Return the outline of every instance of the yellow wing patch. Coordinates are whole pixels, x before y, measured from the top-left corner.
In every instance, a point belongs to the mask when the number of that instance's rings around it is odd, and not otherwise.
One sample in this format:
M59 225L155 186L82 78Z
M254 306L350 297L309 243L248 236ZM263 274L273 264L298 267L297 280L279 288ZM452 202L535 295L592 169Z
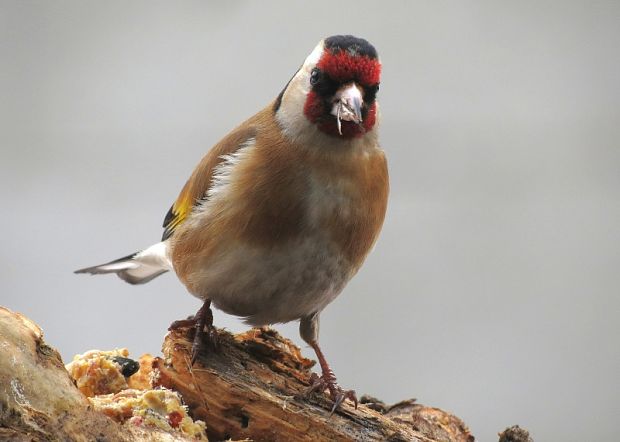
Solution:
M172 236L176 228L184 222L192 212L196 204L203 200L207 194L208 190L212 184L212 174L217 165L222 162L226 155L232 154L244 144L248 139L256 137L256 129L247 122L233 131L211 149L200 162L194 170L191 176L184 186L176 200L168 212L163 223L164 230L162 242Z
M173 233L177 226L181 224L187 217L190 213L193 207L193 202L187 196L183 196L176 201L171 207L166 215L163 223L164 231L162 238L163 241L169 238Z

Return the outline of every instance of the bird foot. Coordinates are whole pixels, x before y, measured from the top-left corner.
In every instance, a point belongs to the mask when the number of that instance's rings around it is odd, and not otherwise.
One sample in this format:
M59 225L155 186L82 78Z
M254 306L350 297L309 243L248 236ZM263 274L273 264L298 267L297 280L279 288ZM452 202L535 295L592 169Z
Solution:
M185 319L177 320L173 321L168 328L168 331L175 331L179 329L180 328L195 327L197 322L198 322L198 318L194 315Z
M356 409L358 405L358 400L354 390L343 390L337 383L333 372L330 371L320 376L313 372L310 379L311 386L307 391L307 395L317 392L323 392L327 390L331 399L334 403L330 412L330 416L338 409L345 399L348 399L353 402Z
M194 336L192 344L191 355L191 363L193 366L195 362L200 354L204 352L217 352L219 348L219 338L215 327L209 326L200 327L196 324Z
M175 321L169 326L168 330L170 331L191 327L189 336L192 340L191 357L191 364L193 365L201 352L206 351L215 352L219 349L218 341L219 341L217 332L213 324L213 316L210 306L211 302L207 300L196 314L185 319Z

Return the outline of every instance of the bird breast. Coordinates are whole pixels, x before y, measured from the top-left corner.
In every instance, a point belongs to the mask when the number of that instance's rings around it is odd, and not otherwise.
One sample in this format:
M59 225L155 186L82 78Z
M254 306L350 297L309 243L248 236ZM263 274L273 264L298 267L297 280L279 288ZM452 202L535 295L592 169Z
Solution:
M277 143L266 143L256 140L247 145L216 183L218 187L175 235L172 255L176 272L192 294L203 299L211 299L216 306L229 313L245 317L249 323L256 325L290 321L322 309L337 296L356 272L375 241L384 217L387 195L387 173L383 153L377 149L360 152L339 153L334 157L287 148Z

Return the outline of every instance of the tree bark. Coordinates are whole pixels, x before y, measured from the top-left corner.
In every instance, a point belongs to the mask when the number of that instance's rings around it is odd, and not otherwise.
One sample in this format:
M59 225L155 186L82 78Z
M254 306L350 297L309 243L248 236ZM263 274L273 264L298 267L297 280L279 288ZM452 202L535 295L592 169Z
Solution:
M322 393L307 395L311 370L314 362L302 356L299 348L273 330L262 328L235 335L219 330L219 351L201 355L194 366L190 367L191 330L172 331L166 336L163 346L163 358L156 358L151 362L157 384L180 392L195 418L206 421L210 440L220 440L229 438L274 441L403 441L426 442L466 442L475 440L464 423L456 417L441 410L416 404L413 400L405 401L390 407L375 399L363 397L357 410L350 402L346 402L330 416L332 401Z
M154 428L141 428L118 424L101 413L95 411L86 397L77 389L65 368L58 352L44 342L41 329L34 323L22 315L0 307L0 440L37 442L72 441L83 442L100 441L123 442L160 441L180 442L188 440L175 434L166 433Z
M330 416L332 402L325 393L306 394L314 362L303 357L298 347L271 329L255 329L235 336L219 329L219 351L202 354L193 366L189 365L192 329L181 329L169 333L165 338L161 357L143 356L140 360L141 368L128 382L131 388L167 387L180 393L192 417L206 422L209 440L300 441L402 441L425 442L470 442L475 439L459 418L439 409L424 406L408 399L390 407L375 398L363 397L357 410L348 400ZM160 430L123 425L94 410L87 399L79 392L66 371L58 353L43 341L41 330L27 318L0 306L0 439L26 441L82 440L117 441L188 441L180 434L167 434Z

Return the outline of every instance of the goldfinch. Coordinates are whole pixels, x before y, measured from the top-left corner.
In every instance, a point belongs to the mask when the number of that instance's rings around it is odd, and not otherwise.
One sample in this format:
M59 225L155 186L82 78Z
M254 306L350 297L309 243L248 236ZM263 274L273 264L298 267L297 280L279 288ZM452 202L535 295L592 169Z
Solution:
M335 299L358 270L378 237L385 215L388 196L388 175L386 159L378 140L378 104L376 99L382 67L376 50L368 41L348 35L336 35L321 40L276 99L228 134L207 153L197 166L165 217L162 241L139 252L101 265L82 269L75 272L95 274L114 273L131 284L142 284L168 271L174 271L190 293L205 302L194 317L172 323L172 328L190 324L196 328L192 357L194 363L204 345L215 346L217 335L212 323L211 304L227 313L243 317L249 325L258 326L300 320L300 336L315 350L322 372L321 376L313 375L310 391L328 391L336 409L347 397L357 405L356 393L340 388L318 344L319 315L328 304Z

